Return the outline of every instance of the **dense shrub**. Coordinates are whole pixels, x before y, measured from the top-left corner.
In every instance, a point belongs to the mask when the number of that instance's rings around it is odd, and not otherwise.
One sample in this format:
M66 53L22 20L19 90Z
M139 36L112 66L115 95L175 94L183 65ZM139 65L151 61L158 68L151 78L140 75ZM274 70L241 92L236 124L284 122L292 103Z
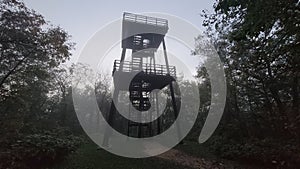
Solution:
M17 137L12 140L3 140L1 144L0 164L0 168L13 168L11 169L20 168L24 169L28 168L32 169L33 168L39 168L43 166L48 166L55 162L56 162L62 159L69 153L75 150L82 141L81 137L76 137L72 135L65 136L60 134L60 132L54 131L47 131L42 133L26 135L21 135Z
M220 136L214 136L207 144L210 150L214 152L218 156L232 160L240 161L246 163L259 165L263 165L274 168L297 168L297 166L300 166L300 149L299 145L296 140L285 141L281 140L271 139L250 139L238 142L232 139L230 139Z

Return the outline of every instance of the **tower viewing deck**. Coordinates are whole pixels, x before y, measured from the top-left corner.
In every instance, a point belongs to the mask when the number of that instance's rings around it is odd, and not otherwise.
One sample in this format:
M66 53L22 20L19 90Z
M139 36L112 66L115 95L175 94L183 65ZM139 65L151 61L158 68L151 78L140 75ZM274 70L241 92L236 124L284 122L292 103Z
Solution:
M129 61L124 61L123 66L122 72L126 73L135 72L134 67L141 66L141 69L135 71L142 71L146 74L162 75L164 76L168 75L168 70L166 65L155 64L144 63L140 65L141 64L131 62ZM176 67L174 66L169 66L169 75L175 78L176 78ZM120 71L120 65L121 61L119 60L115 60L113 69L113 73L116 71Z
M168 20L159 18L152 17L141 15L129 13L124 12L123 16L122 27L122 48L132 49L136 50L140 50L152 48L157 49L161 43L164 38L165 35L168 31Z
M141 15L129 13L125 12L123 15L123 21L132 22L140 24L152 25L154 26L163 27L168 29L168 20L159 18L152 17Z

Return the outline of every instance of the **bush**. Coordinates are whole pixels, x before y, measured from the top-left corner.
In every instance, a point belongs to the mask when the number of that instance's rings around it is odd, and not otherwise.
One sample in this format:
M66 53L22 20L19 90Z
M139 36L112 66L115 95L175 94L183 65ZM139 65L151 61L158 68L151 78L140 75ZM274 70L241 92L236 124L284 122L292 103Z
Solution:
M82 139L78 137L71 135L66 136L60 135L58 131L48 131L36 134L25 135L21 135L15 138L15 142L11 142L8 140L2 141L1 145L2 149L0 156L0 168L10 168L15 169L20 168L24 169L29 168L39 168L43 166L48 166L62 159L69 153L75 150L82 141Z
M245 163L268 166L274 168L297 168L300 164L300 157L299 153L300 149L299 144L296 140L285 141L273 139L249 139L242 141L237 141L220 136L215 136L209 141L208 145L209 149L217 155L224 158L232 160L240 161Z

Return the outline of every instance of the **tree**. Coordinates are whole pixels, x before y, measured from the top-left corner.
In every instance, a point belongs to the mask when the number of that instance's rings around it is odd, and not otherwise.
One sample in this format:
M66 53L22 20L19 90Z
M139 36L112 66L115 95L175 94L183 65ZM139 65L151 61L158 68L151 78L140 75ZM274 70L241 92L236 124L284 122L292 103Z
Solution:
M298 55L299 51L299 40L300 29L297 29L300 23L299 18L300 7L298 1L288 1L272 0L262 1L258 0L252 1L220 0L215 5L215 14L209 15L205 12L206 19L203 24L208 27L208 31L210 35L214 40L227 67L227 76L234 88L236 97L235 106L243 112L250 112L255 116L272 116L275 118L267 118L272 123L276 122L278 124L269 126L275 130L280 130L282 134L286 128L290 128L286 124L292 125L298 123L294 120L299 118L299 81L300 63Z
M58 68L60 64L68 60L71 54L70 51L74 46L69 41L70 36L62 28L51 26L46 22L42 16L34 11L27 8L22 2L11 0L1 0L0 7L0 93L1 121L7 123L11 123L9 119L16 118L14 125L19 124L18 127L4 127L3 130L8 129L17 131L30 121L41 119L43 113L47 111L47 104L49 99L48 95L54 84L55 72Z
M75 116L73 108L70 87L67 76L69 74L68 69L63 68L61 64L69 59L73 45L69 40L70 36L62 28L52 26L44 20L43 16L34 11L29 9L21 2L14 0L0 0L0 123L1 127L0 132L2 136L0 139L0 168L38 168L50 163L66 155L77 147L80 143L80 139L71 134L69 130L60 125L65 121L64 116L68 113L73 115L72 119L74 122ZM79 126L79 122L73 123L73 127Z
M1 54L0 62L1 78L0 82L1 90L1 99L8 96L20 86L25 86L30 83L34 83L37 81L47 81L51 75L49 72L68 59L71 54L70 51L73 45L68 42L69 36L64 30L59 27L53 27L49 26L42 16L38 14L34 11L29 9L21 2L9 0L2 0L0 8L0 29L1 33L0 48Z
M264 163L269 162L274 158L285 162L281 168L296 167L298 162L291 150L298 146L299 134L300 125L299 98L300 60L298 56L300 49L300 28L300 4L298 0L285 1L281 0L217 0L214 6L215 11L212 15L204 11L203 16L205 19L203 25L207 28L206 33L211 38L214 45L218 52L221 59L224 63L227 81L227 100L223 120L215 137L214 148L221 144L222 149L219 153L228 155L232 157L239 156L246 158L255 159ZM200 67L197 76L206 78L204 68ZM203 45L198 42L195 51L201 50ZM262 154L264 158L258 159L255 155ZM246 147L251 148L250 154ZM286 142L289 142L288 149ZM201 41L201 36L197 41Z

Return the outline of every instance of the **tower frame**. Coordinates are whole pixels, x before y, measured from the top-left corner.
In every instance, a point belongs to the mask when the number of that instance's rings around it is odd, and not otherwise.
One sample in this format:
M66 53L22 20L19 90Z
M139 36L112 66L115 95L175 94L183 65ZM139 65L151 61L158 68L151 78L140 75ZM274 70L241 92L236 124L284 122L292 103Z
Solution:
M148 111L153 106L158 116L159 114L159 107L158 92L151 92L155 89L162 89L167 86L169 86L171 98L171 102L174 114L174 119L176 119L178 115L178 108L176 101L173 82L176 82L176 70L175 66L170 66L167 54L165 36L168 31L168 21L164 19L129 13L125 12L123 15L122 28L122 51L120 60L115 60L113 67L113 77L114 87L113 98L107 120L110 126L114 127L114 119L117 113L118 113L115 105L117 104L120 91L129 91L130 104L132 104L133 108L139 111L138 115L140 119L142 115L141 111ZM152 137L154 133L159 135L162 131L162 117L158 117L156 120L152 122L152 112L148 112L151 122L147 123L137 123L127 119L127 136L134 137L130 131L133 127L137 127L137 138L145 137L143 127L148 127L148 137ZM165 63L165 65L156 64L155 54L157 50L162 45ZM108 146L109 138L111 135L111 129L106 129L104 135L103 146ZM131 61L125 61L126 50L131 50ZM179 139L181 135L179 127L177 122L178 135ZM129 116L135 112L129 107ZM151 106L150 99L155 104ZM156 131L152 130L156 124ZM127 86L122 84L129 84L129 90Z

